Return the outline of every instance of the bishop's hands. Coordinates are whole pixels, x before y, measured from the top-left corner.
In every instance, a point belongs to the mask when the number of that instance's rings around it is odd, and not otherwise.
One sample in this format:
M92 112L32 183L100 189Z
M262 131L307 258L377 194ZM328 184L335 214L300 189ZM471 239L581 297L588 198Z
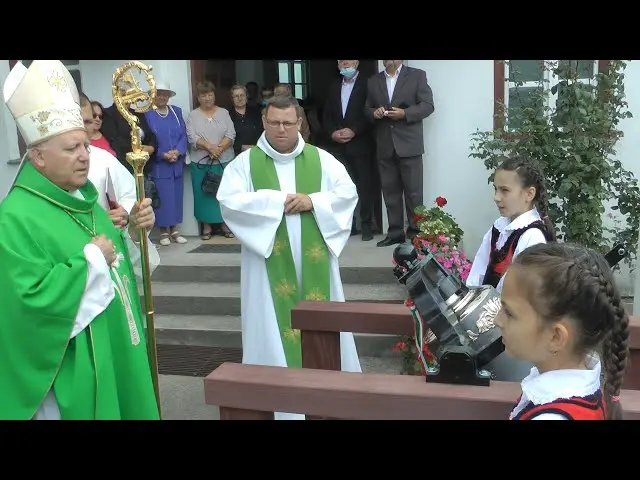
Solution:
M286 215L293 214L298 214L304 212L313 210L313 204L310 197L305 194L288 194L284 206L285 210L284 211Z
M137 242L140 228L148 232L152 229L155 223L155 214L151 205L152 201L151 198L145 198L140 202L136 202L129 216L130 221L129 226L129 235L131 239Z
M93 238L91 243L95 245L99 248L103 255L108 266L112 265L115 262L116 258L115 248L112 240L108 239L105 235L102 234Z

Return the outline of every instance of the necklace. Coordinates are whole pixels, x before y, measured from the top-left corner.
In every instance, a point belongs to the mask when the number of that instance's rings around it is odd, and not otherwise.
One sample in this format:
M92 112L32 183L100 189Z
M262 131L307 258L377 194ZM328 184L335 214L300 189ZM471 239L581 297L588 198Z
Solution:
M167 117L169 113L169 109L167 108L166 112L164 114L162 113L158 110L156 110L156 112L161 118L165 118Z
M92 210L90 213L92 224L91 230L89 227L88 227L78 219L70 212L68 210L64 210L74 221L92 236L92 238L96 236L96 229L94 212Z

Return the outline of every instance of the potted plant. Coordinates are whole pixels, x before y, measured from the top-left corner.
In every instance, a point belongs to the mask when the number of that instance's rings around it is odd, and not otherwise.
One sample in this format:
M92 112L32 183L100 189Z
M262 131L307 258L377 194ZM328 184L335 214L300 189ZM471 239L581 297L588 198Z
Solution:
M417 251L420 259L428 250L441 265L459 278L464 282L468 276L471 268L471 264L461 247L463 236L463 231L453 217L443 209L447 204L446 198L438 196L433 207L418 206L415 211L415 219L420 232L413 240L413 244ZM432 333L426 329L422 334L422 342L416 342L416 336L406 337L395 344L394 351L403 355L403 366L402 373L412 375L426 375L422 359L430 366L435 364L435 359L428 347L429 338ZM417 313L411 300L407 299L404 304L411 310L415 320ZM422 357L419 352L420 348L422 352Z

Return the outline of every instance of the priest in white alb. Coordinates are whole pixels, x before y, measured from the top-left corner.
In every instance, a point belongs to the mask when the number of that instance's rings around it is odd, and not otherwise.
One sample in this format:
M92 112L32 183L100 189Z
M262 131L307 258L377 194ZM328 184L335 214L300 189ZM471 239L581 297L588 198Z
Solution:
M105 209L117 228L125 228L128 224L130 214L137 200L135 178L118 160L113 154L92 144L89 148L90 164L88 178L95 187L98 193L97 203ZM84 125L90 140L95 133L96 127L93 109L90 99L83 93L79 92L81 112ZM150 245L151 250L156 248Z
M243 363L297 368L301 368L301 351L300 332L291 328L291 309L300 301L345 301L338 260L350 236L353 216L358 199L356 188L342 163L326 151L305 143L298 131L302 121L298 114L298 102L293 96L279 95L269 100L263 113L264 132L256 146L241 153L225 169L217 195L224 221L242 244L241 277L241 299ZM343 371L362 372L352 332L341 332L341 366ZM305 419L303 415L276 412L275 419Z

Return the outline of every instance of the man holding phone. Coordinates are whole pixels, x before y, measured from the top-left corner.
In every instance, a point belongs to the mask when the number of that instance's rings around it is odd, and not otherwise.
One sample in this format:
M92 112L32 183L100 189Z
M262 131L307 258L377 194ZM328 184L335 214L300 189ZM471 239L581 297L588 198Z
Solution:
M428 84L425 71L403 65L401 60L382 60L385 70L372 76L368 81L368 91L364 114L373 122L376 141L376 153L380 176L382 190L386 206L389 225L386 238L376 244L381 247L402 243L408 238L412 239L419 231L414 220L414 209L423 203L423 157L424 151L423 120L434 112L433 92ZM403 200L405 204L409 225L406 235L404 229Z

